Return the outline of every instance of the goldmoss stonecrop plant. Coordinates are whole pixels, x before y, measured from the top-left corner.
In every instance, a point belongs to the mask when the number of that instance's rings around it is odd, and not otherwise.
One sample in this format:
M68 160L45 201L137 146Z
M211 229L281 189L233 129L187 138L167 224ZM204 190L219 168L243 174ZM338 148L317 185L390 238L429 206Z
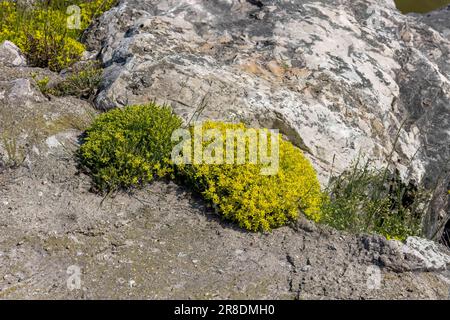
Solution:
M84 0L72 1L66 0L38 1L33 4L22 4L12 1L0 0L0 42L8 40L16 44L25 54L30 65L40 67L47 67L53 71L59 71L71 65L81 59L85 47L79 40L84 29L88 27L92 20L115 4L116 0L96 0L90 1ZM78 6L79 10L79 26L70 26L67 21L70 16L67 9L74 5Z
M181 126L182 120L171 112L169 107L160 107L153 103L143 105L128 106L122 109L116 109L102 114L97 117L92 125L86 132L85 140L80 148L79 155L82 164L91 174L96 187L99 191L107 192L122 188L136 187L141 186L153 180L155 176L164 176L172 170L170 163L171 152L174 145L171 141L172 132Z
M282 139L281 135L275 134L279 147L279 166L277 172L271 175L262 174L262 170L266 165L260 162L254 163L249 161L250 141L246 139L246 160L243 164L225 162L216 164L201 163L181 164L177 165L177 173L186 183L198 191L206 200L212 204L225 219L236 222L240 227L253 231L268 231L296 220L300 211L313 220L320 221L320 208L322 197L320 186L314 169L303 153L289 142ZM226 141L225 135L230 131L238 131L244 133L250 129L243 124L234 124L219 122L209 121L202 124L202 130L207 131L211 129L218 130L223 136L222 140ZM257 134L269 136L266 129L257 129ZM202 145L203 150L207 149L211 141L205 140ZM233 153L237 153L237 148L233 148ZM192 154L196 147L192 146ZM225 151L222 157L226 157Z

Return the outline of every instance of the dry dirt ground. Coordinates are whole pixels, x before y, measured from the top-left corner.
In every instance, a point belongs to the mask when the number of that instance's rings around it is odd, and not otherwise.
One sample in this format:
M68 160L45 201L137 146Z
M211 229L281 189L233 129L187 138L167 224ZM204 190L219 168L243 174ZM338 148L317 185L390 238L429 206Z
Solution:
M375 236L354 236L337 232L301 219L298 224L276 230L270 234L259 234L244 232L223 221L199 199L189 191L172 183L156 182L147 188L129 194L122 192L106 199L91 192L89 178L78 171L72 152L76 146L77 131L59 137L60 144L54 143L48 152L30 166L0 172L0 299L52 299L56 298L85 299L103 298L108 299L195 299L199 298L268 299L313 299L385 298L392 299L427 298L447 299L449 294L448 272L426 272L412 267L407 258L398 253L392 243ZM381 282L374 285L378 269Z

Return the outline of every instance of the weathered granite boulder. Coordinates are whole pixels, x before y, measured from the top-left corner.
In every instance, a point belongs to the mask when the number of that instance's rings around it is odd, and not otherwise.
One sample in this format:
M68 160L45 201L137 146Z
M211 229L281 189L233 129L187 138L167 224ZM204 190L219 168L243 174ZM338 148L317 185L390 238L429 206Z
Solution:
M4 42L0 44L0 66L19 67L23 67L27 65L26 59L18 47L13 43L9 41L4 41Z
M422 18L404 15L397 10L392 0L294 1L224 1L122 0L118 6L105 14L84 37L91 50L99 50L99 56L106 67L104 83L96 101L97 108L105 109L154 100L169 104L187 121L207 118L245 121L253 125L278 128L309 155L325 184L332 166L337 172L345 169L361 153L378 165L390 158L404 178L422 182L435 192L427 222L428 237L438 238L449 213L447 186L450 180L450 63L450 41L443 30L437 30L422 22ZM441 14L448 18L450 10Z
M450 4L440 10L437 10L423 15L417 14L410 14L413 16L419 20L419 21L429 25L434 29L438 31L445 37L450 40L450 19L448 18L450 13Z

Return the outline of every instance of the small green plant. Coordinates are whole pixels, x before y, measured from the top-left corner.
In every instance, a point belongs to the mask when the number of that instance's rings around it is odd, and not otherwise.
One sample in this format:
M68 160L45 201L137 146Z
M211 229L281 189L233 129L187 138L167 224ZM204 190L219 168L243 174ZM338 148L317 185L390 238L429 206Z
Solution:
M79 154L82 165L88 169L98 190L109 192L121 187L125 188L141 186L153 180L155 176L163 176L169 173L172 169L170 162L171 151L174 145L171 141L172 132L181 126L182 120L171 112L169 107L160 107L153 103L145 105L128 106L122 109L115 109L97 117L91 127L87 130L84 143L81 147Z
M296 219L300 210L310 218L316 221L320 220L320 204L322 196L316 173L309 161L300 150L294 147L291 143L284 140L278 134L279 150L279 165L277 173L272 175L261 175L261 169L266 166L261 163L253 163L249 161L250 143L246 135L246 161L241 164L231 164L224 161L218 164L197 163L189 164L181 164L177 166L177 173L185 182L196 190L219 211L224 218L238 223L240 227L253 231L269 231ZM202 131L213 129L218 130L223 136L223 140L227 140L225 136L229 130L242 132L245 136L249 129L243 124L233 124L209 121L202 124ZM263 132L270 136L265 129L257 129L258 139ZM207 149L211 141L203 141L203 150ZM269 144L269 153L273 152ZM235 156L238 147L234 148ZM190 149L194 152L195 146ZM226 157L226 153L222 155Z
M345 230L356 233L375 233L383 235L389 239L403 240L410 236L416 236L421 234L422 220L426 210L424 206L429 196L425 190L410 184L403 183L399 177L398 173L392 173L387 168L379 169L370 168L370 163L360 164L358 160L350 169L337 176L331 178L327 191L329 195L323 203L322 208L322 222L340 230Z
M0 42L7 40L14 42L25 54L30 65L38 67L48 68L53 71L59 71L70 66L81 58L85 48L83 44L79 42L83 29L88 27L92 20L115 4L116 0L80 0L74 1L64 0L38 1L32 5L21 5L14 1L0 0ZM69 27L68 22L69 15L66 9L72 5L78 5L80 9L80 29Z
M56 85L52 91L54 95L61 96L65 96L70 95L89 100L93 99L96 93L102 78L102 70L96 62L91 62L81 67L76 67L68 77L61 82Z
M18 167L24 162L25 158L24 154L20 147L17 144L17 142L15 136L10 135L5 132L2 135L2 140L6 153L6 161L5 166L7 167L14 168Z
M32 78L34 79L39 90L45 95L46 95L49 93L51 93L51 91L48 87L49 81L50 83L50 78L47 76L44 77L40 79L37 78L39 77L35 74L32 74Z
M47 75L39 79L36 73L31 75L35 81L37 86L42 93L47 96L49 95L60 96L75 96L81 99L85 99L91 101L93 100L100 84L102 77L102 70L97 62L91 61L78 66L76 65L72 67L68 76L57 84L49 86L50 79Z

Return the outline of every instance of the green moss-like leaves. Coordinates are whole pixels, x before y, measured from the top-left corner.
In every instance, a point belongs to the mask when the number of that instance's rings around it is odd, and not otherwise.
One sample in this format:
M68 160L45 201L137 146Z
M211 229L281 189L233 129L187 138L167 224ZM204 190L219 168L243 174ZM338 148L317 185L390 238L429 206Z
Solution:
M174 145L171 141L172 132L181 125L181 119L174 115L169 107L160 107L152 103L145 105L129 106L123 109L116 109L98 116L86 133L85 143L81 146L79 154L82 164L90 171L97 189L101 191L108 191L123 187L139 186L152 181L155 175L163 176L171 170L170 161L171 151Z
M284 225L297 218L300 210L310 218L316 221L320 220L320 206L322 195L316 173L311 164L301 151L277 135L279 146L278 169L274 175L263 175L261 170L267 165L260 163L250 163L247 155L245 164L208 164L204 163L196 164L178 165L178 172L188 183L200 192L206 200L213 204L224 218L238 223L240 227L253 231L268 231ZM248 129L242 124L232 124L220 122L204 122L203 130L217 129L225 138L226 130L237 130L245 134ZM261 134L268 131L260 128L256 133ZM209 141L203 143L203 150L208 147Z

